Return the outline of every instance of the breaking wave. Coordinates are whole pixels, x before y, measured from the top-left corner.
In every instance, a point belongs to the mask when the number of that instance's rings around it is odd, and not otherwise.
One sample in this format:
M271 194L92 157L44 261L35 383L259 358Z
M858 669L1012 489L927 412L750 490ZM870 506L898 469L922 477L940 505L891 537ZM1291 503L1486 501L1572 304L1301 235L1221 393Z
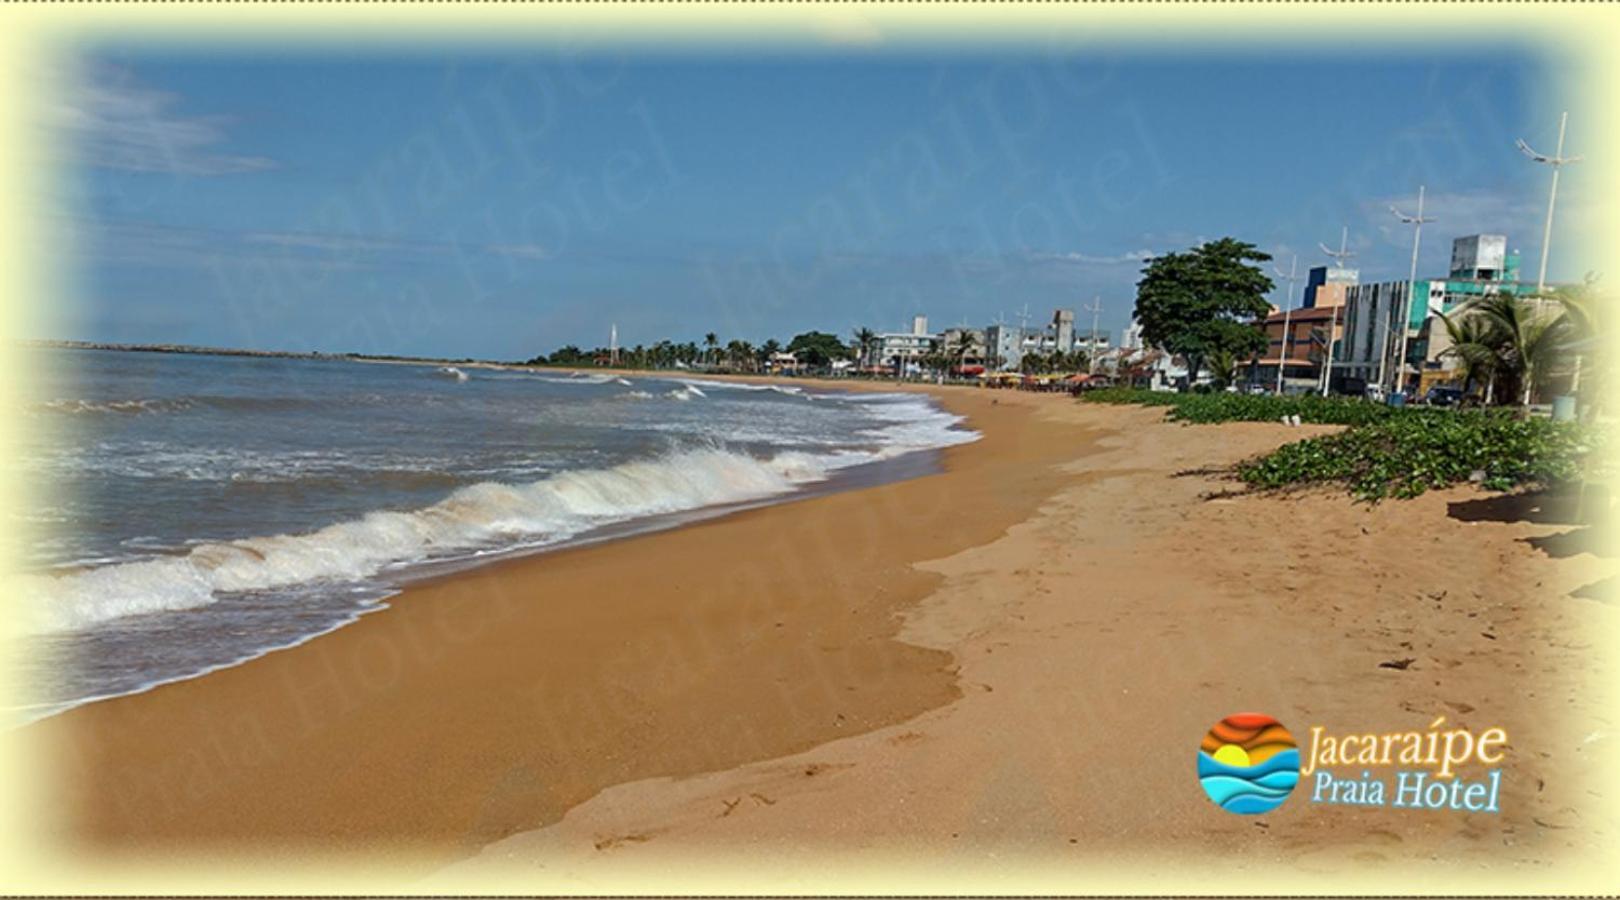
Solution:
M221 594L267 590L327 582L355 582L396 566L462 556L484 549L546 546L611 523L781 495L828 477L832 470L878 458L864 453L812 454L788 450L765 460L715 447L682 451L603 469L569 471L523 485L484 482L462 487L432 506L408 511L377 511L314 531L195 545L182 555L120 563L55 575L25 575L22 585L30 632L49 633L78 630L124 616L196 608L213 604Z
M297 409L312 405L303 398L239 396L197 395L160 398L89 399L77 398L61 398L29 404L24 410L30 415L131 415L177 413L197 408L247 412Z

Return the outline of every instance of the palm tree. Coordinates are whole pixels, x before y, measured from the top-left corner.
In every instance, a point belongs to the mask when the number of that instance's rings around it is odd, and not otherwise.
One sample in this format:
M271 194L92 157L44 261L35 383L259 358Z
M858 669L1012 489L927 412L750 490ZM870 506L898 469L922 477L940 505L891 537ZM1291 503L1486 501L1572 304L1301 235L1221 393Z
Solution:
M1491 402L1499 359L1498 353L1501 337L1490 320L1480 314L1465 310L1459 311L1454 310L1452 314L1438 313L1451 345L1441 352L1440 357L1456 359L1463 378L1462 393L1466 397L1477 383L1485 385L1485 404Z
M950 349L952 354L955 358L959 375L962 368L965 364L965 360L975 347L976 341L971 331L964 329L959 332L953 345Z
M1608 355L1604 353L1599 311L1599 300L1596 294L1594 276L1588 275L1584 283L1557 291L1555 297L1563 309L1560 319L1567 341L1582 345L1575 349L1572 365L1570 392L1581 397L1580 387L1584 379L1589 386L1587 392L1590 396L1581 403L1583 416L1588 416L1597 411L1600 395L1595 388L1605 383L1604 374L1607 370Z
M1222 391L1236 380L1237 375L1238 361L1237 357L1229 350L1223 348L1211 351L1207 356L1205 361L1212 378L1212 386L1215 390Z
M871 353L877 342L877 334L870 329L863 326L853 331L854 341L859 351L860 365L864 368L869 367L871 363Z
M759 368L763 370L772 357L781 350L781 345L776 339L772 338L767 340L756 350L756 357L758 361Z
M703 358L706 364L712 361L712 354L718 347L717 334L710 332L705 334L703 342L705 350Z
M1528 407L1535 391L1545 377L1563 337L1563 321L1547 313L1539 299L1522 299L1506 293L1494 293L1470 303L1469 307L1487 318L1498 331L1502 342L1498 353L1507 369L1518 377L1521 406Z

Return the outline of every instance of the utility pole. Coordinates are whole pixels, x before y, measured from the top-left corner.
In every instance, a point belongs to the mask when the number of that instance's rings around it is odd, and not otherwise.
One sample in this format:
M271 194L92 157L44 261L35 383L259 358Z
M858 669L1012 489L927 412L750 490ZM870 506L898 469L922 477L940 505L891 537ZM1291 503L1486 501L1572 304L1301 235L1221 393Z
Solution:
M1416 268L1420 245L1422 224L1435 221L1434 217L1427 218L1423 217L1424 197L1424 186L1420 185L1417 212L1410 217L1391 205L1390 211L1405 224L1414 225L1414 236L1406 304L1400 315L1398 324L1399 330L1395 385L1398 390L1404 387L1404 372L1411 306L1415 301ZM1383 359L1381 359L1380 386L1383 387Z
M1326 397L1329 393L1331 386L1331 374L1334 340L1339 310L1342 308L1342 304L1331 308L1332 312L1328 319L1323 370L1321 381L1321 396ZM1348 259L1357 254L1347 249L1347 226L1342 226L1340 248L1336 252L1319 241L1319 246L1325 255L1334 260L1337 268L1344 269Z
M1563 165L1580 161L1581 156L1563 157L1563 149L1567 120L1567 112L1563 112L1561 116L1556 149L1552 157L1537 153L1522 138L1515 143L1522 153L1535 162L1551 165L1553 172L1545 222L1537 286L1537 295L1545 292L1545 279L1550 243L1550 237L1556 200L1560 170Z
M1098 319L1101 310L1100 295L1094 295L1092 306L1082 308L1092 313L1093 317L1088 352L1088 374L1095 374L1096 364Z
M1286 278L1288 286L1284 299L1284 314L1282 340L1279 352L1276 385L1276 392L1279 396L1283 393L1285 369L1291 335L1291 308L1294 285L1297 278L1297 252L1292 258L1290 270L1285 275L1279 267L1273 267L1276 274L1280 277Z

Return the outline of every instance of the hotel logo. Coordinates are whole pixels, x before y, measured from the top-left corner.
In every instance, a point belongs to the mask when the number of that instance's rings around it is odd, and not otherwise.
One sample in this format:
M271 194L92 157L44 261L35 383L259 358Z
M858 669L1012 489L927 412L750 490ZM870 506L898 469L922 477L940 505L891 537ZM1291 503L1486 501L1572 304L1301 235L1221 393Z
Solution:
M1297 743L1290 732L1274 718L1260 713L1237 713L1226 717L1209 729L1200 744L1197 759L1198 778L1209 799L1222 809L1235 814L1255 815L1268 812L1280 806L1292 792L1300 776L1300 756Z

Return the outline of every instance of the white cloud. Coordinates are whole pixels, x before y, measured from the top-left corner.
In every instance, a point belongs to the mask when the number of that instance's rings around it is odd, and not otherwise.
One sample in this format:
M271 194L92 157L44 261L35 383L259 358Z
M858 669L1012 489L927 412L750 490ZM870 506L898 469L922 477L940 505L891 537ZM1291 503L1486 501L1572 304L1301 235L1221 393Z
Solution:
M1514 245L1540 239L1539 223L1545 211L1544 200L1492 190L1429 193L1425 195L1423 216L1435 220L1432 226L1425 228L1426 235L1432 227L1438 232L1453 236L1481 233L1506 234ZM1405 245L1411 241L1411 227L1402 223L1390 211L1391 206L1408 215L1417 214L1416 199L1414 194L1368 201L1364 206L1365 212L1388 244Z
M1032 262L1045 263L1102 266L1123 265L1143 262L1156 255L1153 250L1139 249L1115 255L1103 255L1089 254L1077 251L1054 253L1033 254L1029 257Z
M219 147L228 140L223 127L231 121L227 117L186 114L179 111L180 97L141 85L127 72L99 65L79 77L66 79L66 88L56 104L48 109L48 125L62 131L78 162L96 167L137 172L203 176L260 171L276 167L270 158L224 153Z

